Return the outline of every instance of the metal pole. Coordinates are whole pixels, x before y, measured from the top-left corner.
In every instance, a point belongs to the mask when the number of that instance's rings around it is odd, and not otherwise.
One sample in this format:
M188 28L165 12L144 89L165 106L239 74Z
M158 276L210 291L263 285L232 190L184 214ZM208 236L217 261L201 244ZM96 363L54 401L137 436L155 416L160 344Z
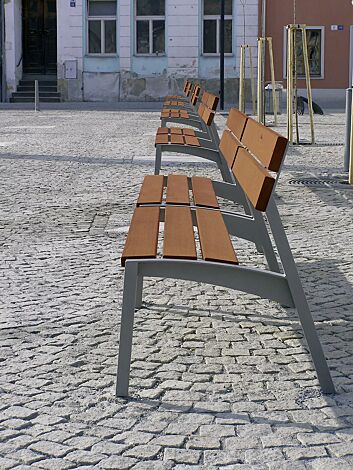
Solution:
M351 133L352 109L352 88L347 88L346 91L346 131L345 142L344 165L344 171L347 172L349 171L350 161Z
M225 13L225 0L221 0L220 24L220 109L224 111L224 54L225 44L224 29L225 23L224 19Z
M39 87L38 80L35 80L35 112L39 111Z

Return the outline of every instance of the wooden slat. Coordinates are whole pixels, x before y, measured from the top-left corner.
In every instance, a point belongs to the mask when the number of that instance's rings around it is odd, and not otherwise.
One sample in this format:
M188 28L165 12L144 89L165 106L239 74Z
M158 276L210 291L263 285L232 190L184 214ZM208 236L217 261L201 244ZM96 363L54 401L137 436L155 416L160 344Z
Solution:
M246 124L247 124L248 118L244 113L235 108L231 108L227 121L227 126L236 137L240 140L241 140L243 135Z
M161 145L168 144L169 140L169 138L168 134L157 134L156 137L155 141L155 145Z
M144 177L139 196L137 202L137 206L144 204L158 204L162 202L163 192L163 181L164 177L161 175L149 175Z
M167 185L166 204L176 204L189 205L190 203L188 183L187 177L183 175L168 175Z
M183 133L184 135L195 136L195 131L193 129L183 128Z
M189 119L189 115L187 111L185 111L181 110L180 113L180 117L184 118Z
M226 129L223 133L220 143L219 148L227 162L230 168L232 168L235 159L237 154L238 149L240 145L240 142L236 140L234 136L227 130Z
M205 109L202 116L201 116L203 120L206 124L208 126L210 126L213 121L215 114L215 113L207 108L205 108Z
M247 150L240 148L238 152L237 157L233 166L233 172L238 182L255 208L260 211L266 211L267 206L274 186L275 180L270 174Z
M191 212L190 208L168 206L165 210L164 240L163 251L163 258L186 259L197 259L196 249Z
M209 178L203 177L192 177L192 185L193 197L195 205L203 207L219 208L219 206L212 182Z
M200 147L200 143L198 138L196 137L185 135L184 138L186 145L194 146L199 147Z
M171 127L170 129L170 133L173 134L177 134L181 135L183 134L182 129L182 128Z
M201 102L198 109L198 113L201 118L202 118L204 112L206 108L204 104L202 103Z
M126 259L155 258L157 253L160 207L137 207L134 212L127 238L121 259L122 266L125 266Z
M200 86L196 86L198 87L195 87L191 100L191 102L194 106L196 104L200 93L200 89L201 90Z
M182 135L172 134L170 136L170 143L172 144L183 145L185 144L184 139L184 137Z
M249 118L246 125L242 139L243 144L262 162L265 167L272 171L279 171L285 153L288 140L284 137L254 120Z
M211 110L216 111L218 105L219 99L219 97L212 94L209 94L207 102L207 107Z
M221 212L207 209L197 209L196 212L197 222L201 248L203 259L207 261L213 261L225 263L238 264L238 261L235 253L227 230Z
M208 97L209 97L209 93L205 91L202 96L201 103L205 105L207 105Z
M168 128L166 127L159 127L157 130L157 134L168 134Z
M184 91L185 93L189 84L189 82L187 79L184 84L183 92Z

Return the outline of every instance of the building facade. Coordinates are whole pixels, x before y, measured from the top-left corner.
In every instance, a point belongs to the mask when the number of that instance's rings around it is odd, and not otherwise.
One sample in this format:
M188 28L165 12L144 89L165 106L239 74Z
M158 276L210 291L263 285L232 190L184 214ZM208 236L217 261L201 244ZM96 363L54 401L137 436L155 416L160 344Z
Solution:
M176 84L187 76L209 81L210 87L218 91L219 63L220 0L6 0L5 5L5 52L6 100L15 91L21 79L31 77L56 77L62 101L96 101L157 100L176 89ZM227 86L228 100L234 101L237 94L237 78L239 74L239 49L244 40L244 21L246 26L245 41L255 46L258 33L258 0L245 0L246 6L244 11L242 0L225 0L225 71Z
M342 106L345 98L345 89L352 84L353 30L353 6L351 0L300 0L296 1L296 10L293 9L293 0L268 0L266 3L265 22L261 16L263 0L261 0L259 7L259 35L262 30L261 24L265 26L266 35L272 37L273 41L276 76L279 81L286 82L286 70L287 48L286 25L294 23L294 14L296 24L307 24L307 37L309 62L314 100L334 106ZM305 86L305 81L301 79L303 75L303 67L302 52L299 47L298 54L298 88L303 90ZM266 77L269 81L269 70Z

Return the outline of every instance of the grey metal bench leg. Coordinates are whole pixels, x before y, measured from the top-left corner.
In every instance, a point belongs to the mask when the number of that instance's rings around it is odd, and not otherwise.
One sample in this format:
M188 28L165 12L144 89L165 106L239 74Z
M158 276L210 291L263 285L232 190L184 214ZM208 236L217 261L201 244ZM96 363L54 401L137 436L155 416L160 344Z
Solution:
M257 251L265 256L268 266L270 270L276 272L280 272L280 269L276 255L274 251L272 243L268 232L266 226L263 216L256 211L253 211L253 216L258 225L258 230L261 230L262 236L262 242L261 246L256 244Z
M155 169L154 173L155 175L159 175L161 167L162 150L160 146L157 146L156 149L155 165Z
M299 276L291 250L275 203L272 197L267 209L268 218L273 235L292 296L312 358L323 393L330 394L335 393L335 389L322 347L316 329L306 298Z
M124 287L120 334L119 353L117 379L116 394L119 397L123 397L128 396L128 392L131 360L134 315L137 296L141 283L138 279L138 263L136 262L127 261L125 268Z
M142 304L143 285L143 276L139 275L137 277L136 302L135 305L136 310L137 309L141 308Z

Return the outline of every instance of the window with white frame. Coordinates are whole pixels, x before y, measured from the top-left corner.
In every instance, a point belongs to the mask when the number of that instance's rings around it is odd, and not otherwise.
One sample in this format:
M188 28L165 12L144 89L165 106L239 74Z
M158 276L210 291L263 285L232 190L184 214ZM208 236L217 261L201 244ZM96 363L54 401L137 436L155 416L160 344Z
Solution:
M87 0L88 22L88 53L91 54L108 55L117 53L117 0Z
M165 0L136 0L136 55L154 55L165 54Z
M203 54L207 55L212 54L216 55L220 53L220 20L221 0L203 0ZM233 11L232 6L233 0L225 0L225 21L224 26L225 54L232 54L232 34L233 26L232 15Z

